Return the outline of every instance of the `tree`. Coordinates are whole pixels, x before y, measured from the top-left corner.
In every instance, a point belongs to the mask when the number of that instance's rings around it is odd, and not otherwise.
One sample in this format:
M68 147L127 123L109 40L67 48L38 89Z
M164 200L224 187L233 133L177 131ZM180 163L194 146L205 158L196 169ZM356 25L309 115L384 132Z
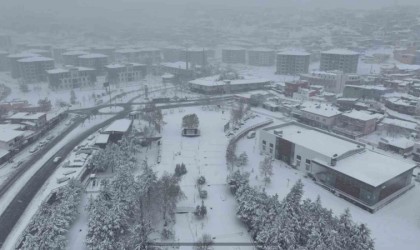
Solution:
M232 168L236 160L236 153L235 155L236 148L236 144L232 139L227 146L226 155L226 161L229 167L230 166Z
M187 173L187 171L184 163L180 163L182 164L176 164L175 171L175 175L179 177Z
M184 116L182 120L182 127L185 128L191 128L189 129L198 128L199 126L199 120L198 116L194 113L195 114L189 114Z
M70 102L71 104L75 104L77 99L76 95L74 91L75 90L71 90L70 95Z
M213 240L211 236L212 235L207 234L203 234L203 235L198 241L195 245L194 248L196 250L207 250L211 249L211 245L213 244Z
M273 161L271 157L267 156L260 162L260 167L259 165L261 175L264 177L264 181L265 185L266 185L271 182L271 177L273 174Z
M247 165L248 161L248 157L246 153L247 152L242 152L239 156L236 161L237 166L243 166Z

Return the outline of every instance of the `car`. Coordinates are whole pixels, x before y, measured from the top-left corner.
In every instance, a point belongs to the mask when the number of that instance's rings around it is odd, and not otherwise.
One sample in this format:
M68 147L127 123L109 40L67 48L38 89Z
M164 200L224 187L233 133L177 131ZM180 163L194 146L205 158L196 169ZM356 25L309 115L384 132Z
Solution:
M38 149L38 147L36 146L32 148L28 151L31 153L33 153L37 151Z
M66 122L65 125L68 126L72 123L71 122L70 120Z
M23 164L23 161L19 161L15 164L14 164L12 168L17 168Z
M45 139L49 141L51 140L56 136L53 135L50 135Z
M254 138L256 136L256 132L254 131L250 131L249 133L248 131L247 138L249 139Z
M94 139L95 137L96 136L92 135L88 137L89 142L90 141Z
M44 145L47 143L45 141L41 141L38 143L39 147L45 146Z
M53 161L55 163L56 163L60 162L62 158L59 156L57 157L55 157Z

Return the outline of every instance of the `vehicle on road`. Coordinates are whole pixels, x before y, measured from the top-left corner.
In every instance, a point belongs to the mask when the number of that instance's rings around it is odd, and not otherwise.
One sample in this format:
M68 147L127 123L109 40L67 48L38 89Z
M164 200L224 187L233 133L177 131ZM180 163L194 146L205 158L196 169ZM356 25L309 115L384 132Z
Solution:
M56 136L53 135L50 135L45 139L49 141L51 140Z
M16 168L20 167L23 163L23 161L18 161L17 163L12 166L12 168Z
M248 131L247 138L249 139L254 138L256 134L256 132L254 131L250 131L249 133Z
M65 125L68 126L72 123L70 120L66 122Z
M55 163L57 163L61 161L62 157L61 157L57 156L59 157L55 157L53 161Z
M33 153L37 151L38 149L38 147L36 146L32 148L28 151L31 153Z
M57 178L57 183L59 184L67 181L70 180L70 177L60 177L62 178Z
M88 137L89 142L90 141L94 139L95 137L96 136L92 135Z

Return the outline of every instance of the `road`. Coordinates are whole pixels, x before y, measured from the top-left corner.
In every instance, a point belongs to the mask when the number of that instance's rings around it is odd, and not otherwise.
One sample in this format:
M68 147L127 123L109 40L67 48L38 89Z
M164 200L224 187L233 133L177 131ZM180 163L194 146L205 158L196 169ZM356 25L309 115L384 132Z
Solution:
M95 126L84 132L72 140L63 147L40 168L29 180L17 194L0 216L0 248L30 202L54 171L58 165L53 162L53 159L57 156L64 158L80 143L94 132L116 120L127 116L131 110L131 106L135 104L146 104L149 102L139 103L131 102L141 96L133 98L127 103L118 104L125 109L115 116ZM193 106L211 104L220 104L221 101L231 100L232 96L228 96L224 97L205 98L178 102L160 103L158 107L162 109ZM33 157L22 166L20 174L13 177L16 179L38 160L38 157ZM63 133L41 151L37 154L41 155L47 152L66 135ZM93 108L83 110L86 114L91 114L102 108L111 106L116 104L108 104ZM66 132L67 134L78 126L83 121L80 119L71 126ZM6 189L3 194L7 191ZM13 184L11 183L9 187Z

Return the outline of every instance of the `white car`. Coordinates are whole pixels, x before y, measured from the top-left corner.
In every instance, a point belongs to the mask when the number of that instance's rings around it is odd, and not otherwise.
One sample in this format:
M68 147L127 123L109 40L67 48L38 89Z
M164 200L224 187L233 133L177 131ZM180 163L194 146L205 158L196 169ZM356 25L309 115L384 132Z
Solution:
M45 139L49 141L53 139L54 137L54 135L50 135Z
M30 149L29 152L32 153L36 152L38 149L38 147L34 147Z

